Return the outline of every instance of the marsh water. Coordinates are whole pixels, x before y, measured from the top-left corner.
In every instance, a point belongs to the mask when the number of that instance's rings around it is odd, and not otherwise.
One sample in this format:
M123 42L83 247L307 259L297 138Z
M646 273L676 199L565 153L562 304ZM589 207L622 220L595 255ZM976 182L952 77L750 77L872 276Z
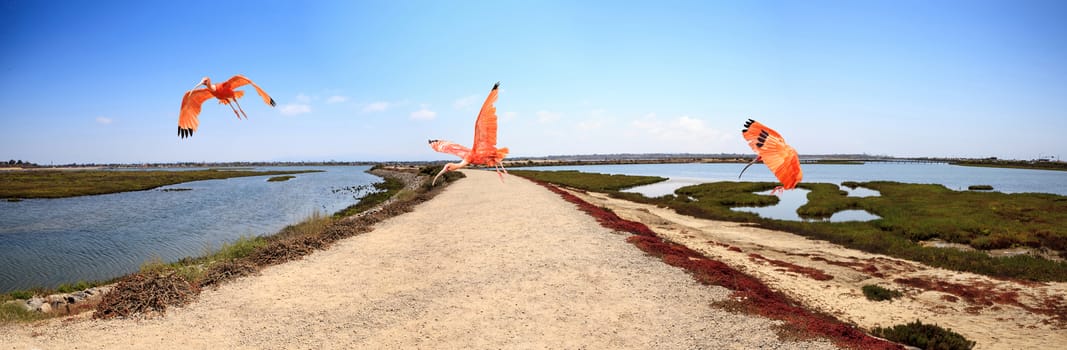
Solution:
M840 184L845 181L893 181L906 183L941 184L952 190L965 190L972 185L992 185L993 190L1006 193L1035 192L1067 195L1067 172L1061 171L959 166L941 163L894 163L871 162L862 164L803 164L803 182L816 182ZM663 182L631 188L624 191L639 193L651 197L673 194L674 190L685 186L718 181L738 181L738 175L745 164L729 163L683 163L679 164L643 164L525 167L520 169L549 171L560 170L574 170L594 173L657 176L669 178ZM754 208L734 208L738 210L754 212L763 217L787 220L801 220L795 210L807 202L807 190L796 189L779 194L780 202L773 206ZM778 182L768 168L760 164L755 164L744 173L742 181L755 181ZM878 218L868 212L860 210L848 210L834 214L828 221L862 221ZM852 196L867 196L878 195L877 191L862 188L852 189L841 187Z
M328 215L357 202L362 193L350 188L382 181L379 177L365 173L367 166L330 166L326 167L261 167L254 170L321 170L325 172L295 174L295 178L280 182L266 182L268 176L259 176L189 182L143 191L57 199L27 199L20 202L0 202L0 292L41 286L50 287L82 280L106 280L135 271L145 262L158 258L170 262L189 256L198 256L240 237L270 234L317 213Z

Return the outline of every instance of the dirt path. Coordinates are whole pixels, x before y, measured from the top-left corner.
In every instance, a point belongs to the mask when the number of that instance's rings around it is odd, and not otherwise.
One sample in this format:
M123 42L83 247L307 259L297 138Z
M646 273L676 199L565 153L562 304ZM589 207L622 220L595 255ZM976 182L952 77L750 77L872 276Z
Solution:
M622 218L645 223L660 236L698 251L713 259L724 262L758 278L773 288L784 292L811 308L835 315L840 319L868 329L877 326L885 327L919 320L949 328L977 342L976 349L1062 349L1067 343L1067 283L1025 284L998 280L974 274L949 271L899 259L847 249L827 242L811 240L793 234L750 227L738 223L704 220L677 214L672 210L610 198L604 194L571 192L588 202L609 208ZM905 291L905 297L889 302L875 302L867 300L860 289L868 283Z
M373 232L347 239L298 261L266 268L260 275L244 278L204 293L189 307L170 310L166 317L144 320L59 320L0 328L0 349L171 348L665 348L732 348L825 349L833 346L825 341L783 342L772 332L774 322L758 317L734 314L708 306L728 296L728 290L698 285L688 274L648 256L624 240L626 236L607 230L555 194L525 180L509 176L502 184L492 172L466 171L468 178L451 185L445 192L411 212L380 223Z

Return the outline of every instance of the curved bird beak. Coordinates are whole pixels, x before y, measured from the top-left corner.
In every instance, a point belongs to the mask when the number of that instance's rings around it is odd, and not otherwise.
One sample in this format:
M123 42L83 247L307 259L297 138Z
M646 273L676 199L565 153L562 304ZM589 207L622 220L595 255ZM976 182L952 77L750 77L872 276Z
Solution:
M741 177L746 170L752 165L756 162L760 160L760 157L758 156L755 158L746 165L741 172L738 177L738 179L741 179Z
M207 84L207 80L206 79L202 79L191 89L194 89L202 85L206 85Z
M202 80L193 87L187 91L186 95L190 94L190 93L198 87L205 84L205 80L202 79Z

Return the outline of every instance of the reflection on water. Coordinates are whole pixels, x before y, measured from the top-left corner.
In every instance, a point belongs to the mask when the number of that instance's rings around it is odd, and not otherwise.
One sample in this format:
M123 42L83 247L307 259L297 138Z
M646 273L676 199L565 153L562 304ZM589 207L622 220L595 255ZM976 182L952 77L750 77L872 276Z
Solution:
M188 256L197 256L242 236L271 234L314 213L331 214L358 201L352 193L333 189L379 182L379 178L364 172L368 166L342 167L256 168L260 170L317 169L326 172L297 174L295 178L282 182L267 182L265 176L199 181L167 186L153 190L57 199L29 199L18 202L0 202L0 284L0 292L39 286L51 287L80 280L101 280L113 278L136 270L143 263L154 258L172 261ZM165 191L173 188L192 189L187 191Z
M638 193L648 197L657 197L674 194L674 191L679 188L687 186L696 185L706 182L700 179L684 178L670 178L670 179L656 183L634 187L622 190L622 192L627 192Z
M880 196L880 192L878 191L862 187L850 188L843 186L838 186L843 190L847 192L849 197L875 197Z
M775 205L763 207L740 207L732 208L732 210L756 213L761 217L774 219L798 221L802 220L796 212L798 208L807 202L806 196L811 191L804 189L796 189L785 191L777 195L780 201ZM770 190L761 192L755 192L756 194L765 195L772 195Z
M844 210L834 213L828 221L833 222L858 221L868 221L873 220L881 218L877 216L864 210Z
M781 220L800 221L826 221L833 222L856 221L867 221L880 218L864 210L846 210L835 213L828 219L803 219L797 213L797 209L807 203L807 194L811 191L804 189L799 189L787 190L777 195L780 201L776 205L764 207L736 207L731 210L755 213L762 217ZM772 195L770 190L756 193L756 194L765 195Z

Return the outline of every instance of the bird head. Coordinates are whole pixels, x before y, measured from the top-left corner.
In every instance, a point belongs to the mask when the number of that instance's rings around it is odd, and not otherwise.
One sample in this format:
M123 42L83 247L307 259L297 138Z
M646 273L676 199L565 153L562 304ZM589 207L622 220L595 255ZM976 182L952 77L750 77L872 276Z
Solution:
M195 89L198 87L202 85L210 88L211 86L211 82L209 78L210 77L204 77L191 89Z

